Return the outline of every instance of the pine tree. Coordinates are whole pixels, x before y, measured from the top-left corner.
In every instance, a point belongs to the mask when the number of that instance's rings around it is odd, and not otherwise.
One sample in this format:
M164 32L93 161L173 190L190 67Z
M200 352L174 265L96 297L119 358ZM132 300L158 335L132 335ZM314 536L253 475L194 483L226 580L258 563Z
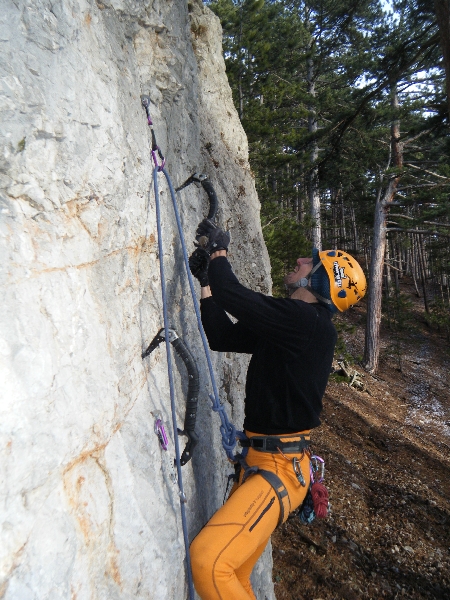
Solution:
M323 247L340 247L351 252L368 270L372 260L373 217L377 198L392 197L391 216L382 221L389 241L389 260L384 255L379 265L387 262L384 278L378 278L378 287L383 280L392 289L391 264L400 264L400 272L411 274L432 315L435 292L430 293L430 280L441 298L447 298L449 277L448 243L438 243L449 231L449 138L445 125L446 113L444 75L436 17L429 2L418 0L395 2L395 14L387 14L375 0L309 2L297 0L267 0L260 2L245 0L218 0L210 4L220 16L224 29L225 58L236 104L249 139L250 159L262 208L263 231L271 257L273 278L279 291L282 274L307 247L307 241L319 244L318 227ZM401 173L392 160L391 123L397 119L401 126L398 144L404 146L404 162ZM390 92L396 84L399 101L398 108L391 105ZM320 214L312 206L311 198L320 200ZM388 190L394 180L397 187L395 197Z

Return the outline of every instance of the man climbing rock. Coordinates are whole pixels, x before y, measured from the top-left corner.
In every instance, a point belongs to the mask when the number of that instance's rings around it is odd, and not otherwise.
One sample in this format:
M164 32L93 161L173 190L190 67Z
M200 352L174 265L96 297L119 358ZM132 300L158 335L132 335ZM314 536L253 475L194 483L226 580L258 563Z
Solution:
M347 309L365 295L366 283L361 267L352 257L341 251L312 251L312 257L298 258L296 268L285 277L285 283L290 293L290 298L275 298L254 292L239 283L227 259L230 236L205 218L197 229L197 238L202 245L190 257L191 271L201 284L201 302L202 320L211 350L252 354L247 374L244 427L247 439L240 442L244 449L239 478L225 504L217 511L191 544L191 560L195 587L202 600L244 600L255 599L250 580L252 569L266 546L274 529L302 504L308 491L310 476L309 446L311 429L320 425L322 399L330 372L337 335L331 319L334 312ZM237 322L233 324L227 313L236 318Z

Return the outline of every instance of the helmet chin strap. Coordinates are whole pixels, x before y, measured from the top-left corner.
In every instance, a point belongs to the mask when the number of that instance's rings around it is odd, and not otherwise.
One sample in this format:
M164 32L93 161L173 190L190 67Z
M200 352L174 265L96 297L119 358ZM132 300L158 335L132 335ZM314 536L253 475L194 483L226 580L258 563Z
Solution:
M296 289L303 288L307 290L315 297L320 301L328 305L332 305L332 301L323 297L310 287L309 283L313 274L320 268L321 262L319 261L313 268L309 273L308 277L303 277L297 281L291 284L285 284L285 286L290 293L291 296Z

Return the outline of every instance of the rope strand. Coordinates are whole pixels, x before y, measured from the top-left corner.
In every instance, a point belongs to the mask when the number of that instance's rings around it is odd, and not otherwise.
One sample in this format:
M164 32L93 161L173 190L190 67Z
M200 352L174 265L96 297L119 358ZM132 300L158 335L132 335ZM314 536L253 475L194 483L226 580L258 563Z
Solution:
M228 457L231 461L236 462L236 458L233 454L233 450L236 444L236 430L229 420L224 405L221 403L216 383L208 344L202 323L199 305L196 295L193 279L189 266L189 261L175 192L169 175L165 168L161 169L166 178L169 188L171 196L178 229L183 255L185 265L198 325L199 332L201 337L208 366L213 393L209 395L212 403L212 409L219 414L221 421L221 425L220 429L222 437L222 445Z
M167 299L163 255L159 194L158 181L158 175L159 167L155 166L153 173L153 179L155 196L157 227L159 257L163 310L164 329L169 382L172 421L174 436L175 454L180 500L181 517L186 557L186 566L189 594L189 600L195 600L194 590L190 558L188 532L185 505L186 499L183 487L177 424L176 417L176 410L174 386L171 351L169 336L169 323L167 305Z

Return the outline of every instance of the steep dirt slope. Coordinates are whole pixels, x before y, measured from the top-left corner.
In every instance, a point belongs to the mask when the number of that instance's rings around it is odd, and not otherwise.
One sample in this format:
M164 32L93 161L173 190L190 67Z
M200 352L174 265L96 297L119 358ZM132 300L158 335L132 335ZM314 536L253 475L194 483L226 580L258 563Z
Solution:
M450 366L449 348L443 336L427 327L416 300L416 311L405 329L399 333L384 328L380 368L376 379L365 373L356 361L363 353L365 306L357 308L337 320L346 346L337 353L337 360L346 351L355 357L353 368L358 370L368 391L358 391L332 375L324 400L323 424L315 433L315 451L326 459L327 467L326 483L330 493L331 511L328 519L305 526L294 516L274 534L274 580L277 600L317 600L373 598L444 599L450 598L450 394L448 389Z

